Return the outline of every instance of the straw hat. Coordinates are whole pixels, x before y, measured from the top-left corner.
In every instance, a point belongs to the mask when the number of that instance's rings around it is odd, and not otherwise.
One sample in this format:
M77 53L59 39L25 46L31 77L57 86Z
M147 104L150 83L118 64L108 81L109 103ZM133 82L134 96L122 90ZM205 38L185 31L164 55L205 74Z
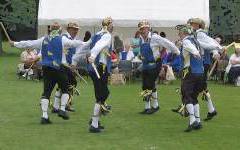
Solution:
M68 22L67 28L70 28L79 29L79 28L78 24L74 22L70 22L69 24Z
M203 29L205 28L205 24L204 20L203 20L199 18L192 18L187 21L188 24L195 23L201 26L199 27Z
M105 18L104 18L102 22L102 26L109 26L113 21L111 17L107 17Z
M144 27L149 27L150 29L150 24L147 20L143 20L139 22L138 25L139 30L140 29Z

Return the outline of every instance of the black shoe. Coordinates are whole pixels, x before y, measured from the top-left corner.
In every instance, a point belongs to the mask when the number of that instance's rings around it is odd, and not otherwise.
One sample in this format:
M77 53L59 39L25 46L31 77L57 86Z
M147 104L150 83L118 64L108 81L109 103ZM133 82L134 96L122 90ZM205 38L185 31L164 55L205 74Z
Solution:
M197 122L199 123L193 128L196 130L198 130L202 128L202 126L201 122Z
M66 111L60 110L59 109L58 116L63 118L65 120L69 120L69 117Z
M42 117L40 123L44 125L47 124L51 124L52 123L48 117L47 119Z
M145 109L141 112L139 113L141 114L153 114L154 113L153 109Z
M213 117L217 115L217 112L215 111L211 112L213 113L209 113L208 111L207 118L204 119L204 121L208 121L212 119Z
M155 107L157 108L152 107L152 112L154 113L158 111L159 111L159 106Z
M104 126L101 125L100 121L98 121L98 128L100 129L104 129ZM92 120L91 118L89 121L89 125L91 126Z
M73 112L75 112L75 109L73 107L69 106L68 105L65 109L68 111Z
M151 109L144 109L143 111L139 112L139 114L145 114Z
M53 107L52 112L53 113L58 113L59 111L60 110Z
M190 125L189 124L188 128L183 131L185 132L190 132L195 129L197 128L198 124L198 122L196 121L194 122Z
M92 133L97 133L101 132L100 128L96 128L92 126L89 127L89 132Z

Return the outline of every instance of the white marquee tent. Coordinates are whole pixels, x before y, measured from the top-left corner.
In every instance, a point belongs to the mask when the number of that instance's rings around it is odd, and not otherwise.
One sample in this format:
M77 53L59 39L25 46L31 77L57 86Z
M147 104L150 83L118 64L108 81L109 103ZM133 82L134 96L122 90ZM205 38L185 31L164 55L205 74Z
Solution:
M146 19L152 24L153 30L164 31L171 36L175 36L171 32L174 26L185 23L189 18L194 17L199 17L205 20L208 25L209 21L209 0L40 0L39 7L38 21L39 27L39 34L47 33L42 31L47 29L43 28L55 21L65 25L70 21L77 21L82 28L82 33L84 29L85 30L89 30L93 32L98 28L100 24L102 19L107 16L111 16L114 20L115 32L124 37L133 36L136 29L137 24L139 20Z

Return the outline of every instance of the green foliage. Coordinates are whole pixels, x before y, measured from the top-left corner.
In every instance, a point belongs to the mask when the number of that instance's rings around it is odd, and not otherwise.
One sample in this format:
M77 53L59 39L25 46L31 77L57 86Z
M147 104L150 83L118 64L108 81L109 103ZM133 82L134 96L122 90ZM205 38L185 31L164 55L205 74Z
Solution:
M35 0L13 0L6 2L4 6L3 4L2 7L0 10L0 19L4 21L6 25L7 24L9 25L12 24L22 24L26 26L27 27L34 27L36 23L36 9L36 4ZM12 26L11 28L13 28Z
M209 2L210 16L211 20L210 25L210 33L213 35L219 34L223 36L226 41L230 43L235 40L239 40L240 28L239 29L240 21L240 17L239 13L240 9L240 1L238 0L229 1L223 0L210 0Z
M149 116L144 116L137 113L143 109L144 104L140 98L139 94L141 87L141 83L137 82L133 83L129 83L124 86L110 86L111 94L108 102L113 108L113 112L107 116L102 118L101 122L106 128L104 132L99 134L94 134L88 133L88 122L92 113L94 102L94 95L92 83L88 79L88 86L81 82L78 86L81 91L80 97L75 97L75 101L74 105L77 111L70 114L70 121L63 120L55 115L50 113L50 118L54 124L45 126L39 124L41 114L39 105L39 101L42 90L42 82L27 81L23 79L17 79L15 73L17 64L19 60L19 50L11 48L4 44L5 50L8 54L10 49L11 54L0 57L0 93L1 97L0 102L0 150L102 150L199 150L226 150L224 149L238 150L240 146L239 140L240 138L239 116L240 104L239 88L220 84L210 83L210 91L219 115L210 122L203 122L203 129L199 131L195 131L191 133L184 133L183 130L187 127L188 119L180 117L169 110L179 104L179 97L175 92L175 88L180 86L180 82L178 81L170 85L161 85L158 90L159 94L161 107L160 111L153 115ZM206 103L200 100L202 118L206 117Z

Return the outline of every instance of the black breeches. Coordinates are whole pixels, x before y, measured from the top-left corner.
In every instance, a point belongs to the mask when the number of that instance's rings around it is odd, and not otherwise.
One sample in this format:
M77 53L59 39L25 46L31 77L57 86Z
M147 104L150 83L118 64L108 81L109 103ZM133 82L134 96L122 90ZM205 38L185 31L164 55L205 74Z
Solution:
M43 80L44 88L43 92L42 97L43 98L49 99L51 95L52 91L57 83L59 87L61 89L62 93L68 93L68 86L69 86L68 82L68 78L66 73L61 69L58 70L50 67L43 66Z
M154 92L156 91L156 87L155 82L158 76L159 70L160 69L155 68L153 69L143 70L142 73L142 90L152 90Z
M89 74L93 82L94 86L95 96L97 104L98 103L104 104L104 103L108 97L110 93L108 87L108 77L109 73L107 71L106 67L104 65L100 64L97 67L98 72L100 76L100 79L98 79L96 73L91 71L90 70Z
M194 104L194 105L198 103L198 100L197 100L199 93L203 91L204 89L204 80L202 75L196 75L189 73L183 78L181 85L181 91L183 104Z
M69 68L64 66L63 69L63 71L67 74L67 78L69 87L68 88L69 92L72 93L73 91L73 87L76 87L77 86L77 82L75 73Z

